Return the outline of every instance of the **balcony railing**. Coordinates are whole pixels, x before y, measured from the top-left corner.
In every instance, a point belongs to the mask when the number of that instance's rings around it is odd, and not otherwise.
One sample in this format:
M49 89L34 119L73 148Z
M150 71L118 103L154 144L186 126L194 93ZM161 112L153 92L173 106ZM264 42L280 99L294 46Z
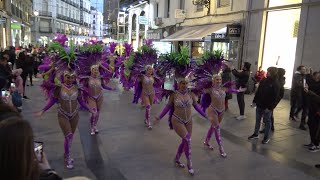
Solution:
M52 32L52 28L50 27L41 27L40 25L39 32L50 33Z
M52 16L52 12L46 11L39 11L39 16L53 17Z

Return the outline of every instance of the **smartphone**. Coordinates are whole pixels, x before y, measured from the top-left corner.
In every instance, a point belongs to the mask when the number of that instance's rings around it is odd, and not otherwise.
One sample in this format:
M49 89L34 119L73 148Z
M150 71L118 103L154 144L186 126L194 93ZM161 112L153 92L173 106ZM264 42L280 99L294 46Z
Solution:
M36 154L36 155L40 155L41 156L41 160L42 160L43 152L43 142L38 141L34 141L34 150Z
M15 88L15 83L11 83L11 87L14 88Z
M306 79L304 77L303 82L303 88L306 88Z
M6 91L4 90L2 90L2 95L1 93L2 97L4 97L6 96Z

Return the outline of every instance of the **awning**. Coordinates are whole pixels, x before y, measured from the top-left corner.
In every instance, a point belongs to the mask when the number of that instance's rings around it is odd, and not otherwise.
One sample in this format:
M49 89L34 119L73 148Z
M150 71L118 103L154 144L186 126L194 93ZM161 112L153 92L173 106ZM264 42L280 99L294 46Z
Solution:
M161 41L200 41L205 37L208 35L210 35L215 32L225 27L226 27L227 24L223 23L223 24L202 25L203 26L193 26L185 27L181 30L171 35L164 39L160 40Z

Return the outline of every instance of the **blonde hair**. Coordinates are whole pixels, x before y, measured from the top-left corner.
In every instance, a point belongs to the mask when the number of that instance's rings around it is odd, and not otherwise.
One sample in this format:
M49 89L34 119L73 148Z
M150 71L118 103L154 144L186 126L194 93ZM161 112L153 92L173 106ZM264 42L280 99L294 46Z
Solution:
M146 72L150 67L153 71L153 69L152 65L146 65L145 68Z
M91 72L93 69L99 68L99 65L92 65L90 69Z
M216 74L212 75L212 80L214 80L218 77L222 77L221 76L220 74Z

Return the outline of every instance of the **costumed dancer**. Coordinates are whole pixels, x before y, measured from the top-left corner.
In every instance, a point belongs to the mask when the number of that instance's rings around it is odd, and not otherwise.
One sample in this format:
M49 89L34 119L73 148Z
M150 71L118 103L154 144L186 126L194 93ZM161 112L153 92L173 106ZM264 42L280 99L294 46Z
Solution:
M204 146L212 151L214 147L209 144L212 135L214 132L217 143L219 146L220 155L223 157L227 157L223 147L220 132L220 124L223 118L225 109L225 102L226 92L243 92L245 89L236 90L231 88L233 84L232 82L228 82L222 85L222 79L220 73L223 67L226 67L224 58L221 51L216 51L212 53L210 52L205 52L204 56L201 58L202 64L197 67L194 72L195 79L196 85L196 89L201 90L205 89L201 100L201 104L204 112L208 109L206 114L211 124L204 142Z
M137 104L140 98L141 98L143 104L145 108L145 124L150 131L152 128L150 117L151 106L152 106L154 102L157 102L157 95L159 95L161 86L162 84L162 80L156 76L156 73L153 68L152 65L157 62L157 54L156 50L152 46L152 41L148 40L145 40L145 44L141 47L140 51L135 53L133 66L131 68L131 76L136 77L135 86L135 90L133 102Z
M72 141L79 119L79 113L78 108L80 104L92 113L97 113L90 110L88 106L83 102L80 94L80 90L76 84L75 63L74 49L72 46L68 52L61 48L59 52L60 55L54 63L57 68L56 71L60 76L60 80L61 84L57 85L54 85L54 82L45 81L44 83L52 83L52 85L47 87L53 87L53 90L48 90L49 94L49 100L46 106L40 111L36 113L36 116L41 116L55 104L57 103L59 105L58 110L58 119L60 127L62 130L65 137L64 144L64 156L66 168L71 169L73 168L73 160L70 154ZM57 42L52 43L57 47Z
M174 161L175 165L183 169L186 166L180 162L180 157L184 151L187 161L187 165L188 171L190 175L194 175L194 170L192 165L191 154L191 146L192 124L192 107L206 119L206 116L201 107L197 102L195 94L188 89L188 84L189 80L185 77L189 75L192 69L190 65L190 59L187 57L183 59L180 59L180 63L163 60L160 64L164 65L162 71L168 70L169 71L173 68L175 69L176 87L176 91L164 90L165 94L170 92L169 102L168 103L156 119L155 124L159 121L169 112L169 125L170 129L174 129L177 134L181 139L181 142L178 148ZM172 54L168 56L176 56ZM177 77L178 74L181 77Z
M102 61L102 53L103 47L99 44L91 44L86 47L89 51L84 51L78 55L78 63L77 61L78 68L77 68L80 80L81 87L84 96L83 98L87 101L88 105L92 111L96 112L90 118L91 135L94 135L99 132L97 126L103 102L103 94L102 89L111 90L115 90L115 89L107 86L106 83L107 80L111 79L113 73L112 69L105 67L109 65Z
M127 91L131 88L132 88L134 84L132 78L129 67L130 68L131 68L134 62L133 48L131 44L125 43L124 46L124 52L125 52L122 56L122 60L120 67L120 82L123 86L124 90Z

